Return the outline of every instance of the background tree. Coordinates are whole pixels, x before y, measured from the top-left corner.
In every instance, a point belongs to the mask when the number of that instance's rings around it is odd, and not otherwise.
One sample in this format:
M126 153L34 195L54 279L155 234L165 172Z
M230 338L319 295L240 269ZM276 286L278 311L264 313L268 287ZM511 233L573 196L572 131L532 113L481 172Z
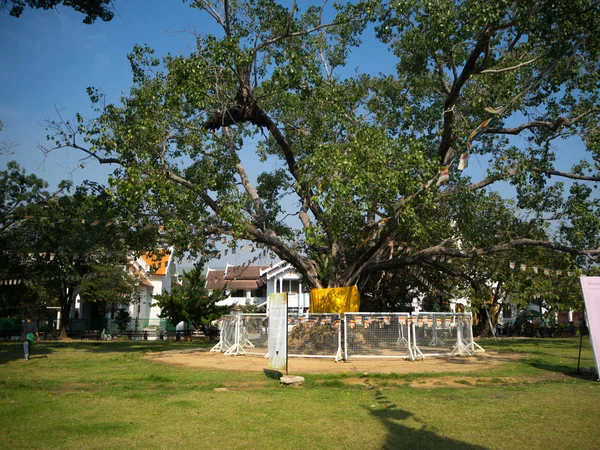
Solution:
M12 211L0 235L4 242L3 252L7 255L2 268L4 276L25 281L25 285L33 289L24 298L35 300L32 296L39 295L39 301L48 301L47 306L60 306L62 318L69 318L74 299L79 293L86 299L99 301L98 305L119 305L133 292L136 281L123 271L129 261L132 249L142 249L155 246L156 240L155 232L135 223L119 221L120 212L102 186L92 183L88 183L78 187L70 194L72 188L67 184L61 185L61 193L51 196L39 191L43 185L39 179L25 176L17 167L11 174L19 183L8 183L12 188L5 197L5 209ZM20 301L14 289L4 298L7 304L16 304ZM66 334L67 320L61 320L62 334ZM25 190L21 186L31 186Z
M202 275L202 265L196 265L190 270L185 272L181 286L174 286L171 292L155 296L156 304L161 310L159 317L166 318L173 324L177 324L181 322L191 323L195 330L203 329L207 336L212 336L211 323L229 312L230 307L215 304L227 297L220 291L214 291L210 293L205 289L206 280Z
M15 146L14 145L11 141L5 140L1 140L0 138L0 155L8 154L12 154L11 150L10 149ZM2 132L4 125L2 121L0 119L0 132Z
M128 266L127 262L121 265L122 260L115 261L106 261L90 264L88 273L79 281L78 292L83 301L96 302L100 311L108 312L109 308L114 311L117 306L130 303L133 294L136 292L139 281L128 270Z
M446 258L470 260L472 265L486 264L484 257L525 247L539 247L595 259L600 253L600 210L592 188L600 179L599 35L593 31L600 24L597 1L561 0L534 3L511 0L436 2L413 0L398 2L362 1L335 7L293 4L289 9L275 1L243 2L196 0L190 3L221 27L221 34L196 36L197 50L186 56L155 57L151 48L136 46L130 55L134 85L118 105L110 103L94 89L88 90L99 116L89 121L78 115L71 121L53 121L53 148L74 147L101 163L118 164L110 182L118 199L137 217L151 217L169 230L168 241L208 253L207 239L223 235L260 242L296 268L310 287L358 285L362 291L373 272L414 269L444 272ZM389 51L390 73L375 75L344 68L367 31L372 30ZM488 169L484 178L474 180L455 169L461 152L468 147ZM566 171L557 165L574 140L582 149L582 158ZM513 201L491 191L498 186L515 190L513 209L503 207ZM468 138L484 119L497 118L478 135ZM248 168L258 161L268 164L255 178ZM448 184L440 183L440 165L452 172ZM402 241L410 251L389 252ZM247 147L249 141L258 141L254 154ZM474 233L471 226L479 221L482 234ZM492 205L501 205L498 218ZM503 113L490 109L507 106ZM542 234L539 222L548 224Z
M48 184L34 175L27 175L24 170L16 162L12 161L7 164L6 170L0 171L0 247L2 254L0 265L0 279L6 282L0 286L0 314L5 317L14 316L21 316L27 313L35 314L37 317L46 312L44 303L49 306L51 302L47 293L35 283L25 281L31 279L26 275L27 265L23 256L23 248L25 236L19 226L25 216L29 214L32 210L50 199L52 195L46 190Z
M89 24L94 23L98 18L104 21L110 21L114 17L113 0L0 0L0 9L8 10L11 16L19 18L27 7L34 9L43 9L45 10L54 9L59 5L63 5L76 11L86 15L82 23Z

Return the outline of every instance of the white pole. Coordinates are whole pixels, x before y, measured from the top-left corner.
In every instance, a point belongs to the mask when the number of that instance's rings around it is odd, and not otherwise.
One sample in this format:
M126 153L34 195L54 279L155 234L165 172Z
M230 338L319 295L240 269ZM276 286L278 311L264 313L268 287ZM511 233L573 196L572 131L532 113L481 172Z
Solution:
M348 336L347 329L347 325L348 313L344 314L343 322L344 332L344 358L347 362L348 358L347 337ZM340 323L340 327L341 329L341 325Z

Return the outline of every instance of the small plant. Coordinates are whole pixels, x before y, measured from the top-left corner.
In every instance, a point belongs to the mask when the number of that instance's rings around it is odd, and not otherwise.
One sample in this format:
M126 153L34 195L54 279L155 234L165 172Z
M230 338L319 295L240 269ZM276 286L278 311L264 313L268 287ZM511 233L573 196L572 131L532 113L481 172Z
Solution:
M114 320L119 330L121 335L122 335L129 325L132 319L132 318L128 310L124 308L120 308L117 312Z

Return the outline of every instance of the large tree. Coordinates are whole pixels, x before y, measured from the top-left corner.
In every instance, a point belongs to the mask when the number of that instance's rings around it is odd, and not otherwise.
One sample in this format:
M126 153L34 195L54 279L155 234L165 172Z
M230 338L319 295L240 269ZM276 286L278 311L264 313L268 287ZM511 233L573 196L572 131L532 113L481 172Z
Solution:
M3 280L12 280L8 286L1 289L0 295L5 313L44 308L48 306L60 306L63 319L69 317L74 299L79 294L85 300L98 302L103 305L128 303L137 282L126 270L133 249L138 250L152 246L156 241L155 231L136 227L136 223L120 221L121 209L115 206L107 192L102 186L92 183L87 183L73 189L68 183L63 183L59 191L51 195L44 191L45 183L32 175L26 175L16 164L10 163L8 172L0 172L0 211L5 213L0 220L0 239L3 257L0 272ZM68 322L64 319L62 323L64 332Z
M0 279L2 283L0 287L0 315L5 316L17 315L36 311L41 303L48 300L44 290L22 282L25 278L26 266L23 256L23 240L24 236L19 225L22 221L24 216L28 215L36 207L52 198L52 194L46 190L47 186L45 182L34 175L28 174L16 162L12 161L7 164L6 170L0 171L0 246L2 257L0 264Z
M293 3L289 9L273 0L238 1L195 0L189 3L222 28L219 35L197 34L197 49L187 56L155 57L151 48L136 46L130 56L134 85L118 104L111 103L95 89L88 90L99 115L89 121L78 115L71 121L55 121L52 148L75 147L101 163L119 165L110 179L116 196L134 212L164 226L169 240L183 248L210 251L209 239L224 235L262 243L298 269L310 287L365 286L374 272L406 270L444 270L439 258L462 259L476 265L487 256L524 247L540 247L593 259L600 254L600 206L592 188L600 180L599 83L600 47L598 2L589 0L517 1L358 1L331 9L325 0L320 6ZM386 47L372 57L389 59L389 73L375 75L351 66L353 50L362 45ZM482 179L473 179L456 168L460 154L467 147L488 170ZM495 185L516 190L513 198L503 198L492 192ZM483 120L493 117L497 120L467 139ZM450 169L450 180L444 185L439 166ZM495 204L501 205L499 218L493 213ZM574 161L573 145L582 149ZM558 163L572 163L565 170Z

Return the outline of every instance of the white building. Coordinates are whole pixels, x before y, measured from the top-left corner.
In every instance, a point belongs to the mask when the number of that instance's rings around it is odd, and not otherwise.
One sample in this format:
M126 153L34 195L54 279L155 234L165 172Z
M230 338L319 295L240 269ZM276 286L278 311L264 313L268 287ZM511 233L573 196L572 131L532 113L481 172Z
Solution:
M309 293L304 291L301 277L289 263L283 261L267 266L240 266L228 265L223 269L208 269L206 276L207 281L206 288L211 291L218 289L224 290L228 298L219 303L232 306L241 305L254 305L267 308L267 297L273 293L288 293L288 308L293 311L299 309L303 311L309 309Z
M156 306L152 306L154 302L154 296L171 291L172 286L178 283L177 268L175 260L172 256L172 249L167 249L156 254L146 253L135 259L131 259L126 267L123 267L123 271L127 271L138 280L138 285L133 295L124 299L123 306L127 306L132 319L130 328L144 328L150 326L157 326L160 322L159 316L160 308ZM118 309L117 305L106 309L104 304L93 301L84 301L78 293L72 304L69 318L71 322L71 331L77 331L95 329L99 326L97 321L104 318L110 320L115 318Z
M304 312L309 309L310 303L309 292L305 292L305 286L303 286L300 274L298 274L292 265L283 261L268 267L267 269L261 270L260 275L266 279L267 296L272 293L288 293L288 310Z
M157 319L160 312L160 308L152 305L154 301L153 297L167 292L171 292L172 287L178 283L177 265L175 260L172 256L172 251L169 250L157 256L150 253L143 254L133 263L133 267L140 281L131 306L129 307L132 318Z

